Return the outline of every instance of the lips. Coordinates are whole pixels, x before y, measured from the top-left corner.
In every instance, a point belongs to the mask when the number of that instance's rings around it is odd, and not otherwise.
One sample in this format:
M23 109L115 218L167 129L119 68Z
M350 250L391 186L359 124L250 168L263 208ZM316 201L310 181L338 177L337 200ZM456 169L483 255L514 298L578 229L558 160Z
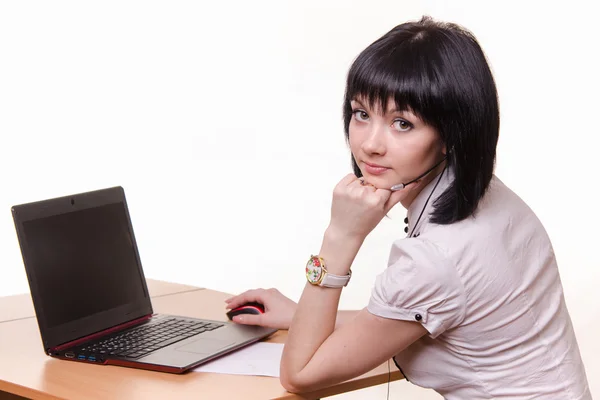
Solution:
M391 168L384 167L377 164L368 163L363 161L364 169L366 172L372 175L380 175L384 173L390 169Z

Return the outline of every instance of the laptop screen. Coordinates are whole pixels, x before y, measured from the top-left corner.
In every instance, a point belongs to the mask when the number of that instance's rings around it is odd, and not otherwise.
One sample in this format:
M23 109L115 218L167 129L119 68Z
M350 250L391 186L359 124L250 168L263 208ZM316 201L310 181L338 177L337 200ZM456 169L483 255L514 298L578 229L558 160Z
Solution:
M128 304L133 303L146 296L129 225L124 203L118 202L31 220L23 222L23 230L29 247L28 262L35 273L39 297L43 306L46 327L51 328Z

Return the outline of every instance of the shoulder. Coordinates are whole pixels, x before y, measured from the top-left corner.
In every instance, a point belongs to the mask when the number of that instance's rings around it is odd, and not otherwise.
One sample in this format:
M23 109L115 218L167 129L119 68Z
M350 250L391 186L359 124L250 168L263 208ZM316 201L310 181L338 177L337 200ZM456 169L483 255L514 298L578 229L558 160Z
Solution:
M476 246L489 246L494 243L501 243L503 236L517 232L543 239L547 239L542 224L532 209L526 204L524 200L500 180L497 176L493 175L489 186L473 215L452 224L444 225L427 222L423 228L420 236L436 244L449 257L454 257L457 248ZM520 233L517 237L522 237Z
M428 240L420 238L399 239L393 243L387 267L376 279L368 309L374 314L389 318L421 321L433 337L461 322L465 312L466 296L464 287L454 266L440 247Z

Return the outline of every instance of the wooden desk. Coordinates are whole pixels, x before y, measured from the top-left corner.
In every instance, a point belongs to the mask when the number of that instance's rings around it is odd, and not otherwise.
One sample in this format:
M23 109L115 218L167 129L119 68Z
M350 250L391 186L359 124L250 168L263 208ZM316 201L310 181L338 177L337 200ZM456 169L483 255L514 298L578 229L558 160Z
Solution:
M33 309L28 295L0 298L0 400L2 391L33 399L117 399L186 398L227 399L316 399L385 383L404 378L390 361L390 375L387 363L357 378L317 392L295 395L288 392L281 386L278 378L270 377L217 374L191 371L185 374L178 375L111 366L95 365L58 360L46 356L42 347L36 320L33 315ZM231 295L226 293L170 283L148 280L154 312L226 321L224 299ZM285 341L287 331L278 331L265 341L281 343Z

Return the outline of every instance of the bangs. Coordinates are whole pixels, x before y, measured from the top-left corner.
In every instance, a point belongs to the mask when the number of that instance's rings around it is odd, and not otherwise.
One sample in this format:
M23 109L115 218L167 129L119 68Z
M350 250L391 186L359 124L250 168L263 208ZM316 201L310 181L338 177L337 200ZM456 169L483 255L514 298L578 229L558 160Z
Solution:
M350 138L350 123L353 117L351 101L357 100L374 111L385 111L393 105L400 111L410 111L427 125L435 129L447 150L446 157L455 174L454 182L435 201L431 221L435 223L446 224L462 220L473 215L493 176L500 122L498 98L494 79L484 53L474 35L469 31L454 23L438 22L427 16L423 16L420 21L407 22L395 27L374 42L358 55L348 72L343 107L344 133L348 145ZM352 153L350 159L355 176L361 177L362 173Z
M439 83L435 79L435 54L427 54L423 51L429 46L423 46L422 37L420 47L414 46L414 41L405 41L398 45L392 46L387 43L376 43L358 56L348 74L346 90L346 101L347 109L351 100L363 100L372 109L386 110L392 98L398 111L409 111L416 115L424 122L431 125L433 121L428 116L435 115L431 112L439 105Z

